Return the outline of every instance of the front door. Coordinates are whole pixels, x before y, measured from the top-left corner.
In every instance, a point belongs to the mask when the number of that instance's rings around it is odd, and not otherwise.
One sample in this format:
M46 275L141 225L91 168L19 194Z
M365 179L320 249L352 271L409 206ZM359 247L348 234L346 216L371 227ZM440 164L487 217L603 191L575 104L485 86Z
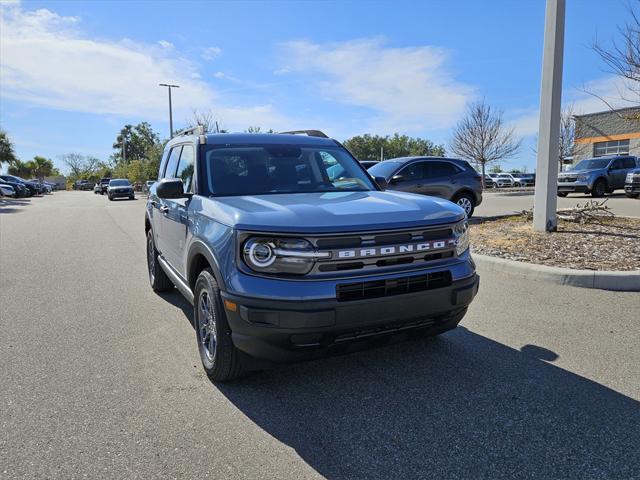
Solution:
M188 207L190 202L190 198L182 198L178 199L165 199L164 204L167 208L164 214L163 221L163 236L165 237L166 245L163 254L165 258L171 265L183 278L186 276L185 261L185 249L188 227ZM192 193L192 184L194 168L195 153L192 145L187 144L183 146L177 168L174 174L174 178L178 178L182 180L184 193Z
M412 193L425 194L424 186L424 162L414 162L404 167L391 179L392 189Z

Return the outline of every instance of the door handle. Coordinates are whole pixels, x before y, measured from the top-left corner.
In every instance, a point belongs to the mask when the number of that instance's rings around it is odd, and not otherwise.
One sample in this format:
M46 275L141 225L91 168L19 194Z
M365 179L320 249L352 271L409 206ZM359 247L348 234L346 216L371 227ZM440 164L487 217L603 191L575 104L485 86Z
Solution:
M169 210L169 208L170 207L162 205L164 206L159 207L159 211L164 214L166 214Z
M152 200L149 202L152 207L157 207L158 204L157 203L155 200Z

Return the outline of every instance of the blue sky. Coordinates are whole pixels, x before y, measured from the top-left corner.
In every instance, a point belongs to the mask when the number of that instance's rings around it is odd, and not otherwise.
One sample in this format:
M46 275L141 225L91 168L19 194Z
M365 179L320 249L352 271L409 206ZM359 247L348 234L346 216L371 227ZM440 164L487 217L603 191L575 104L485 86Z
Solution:
M276 129L318 128L341 140L362 133L390 134L395 132L424 137L447 146L453 125L463 114L466 103L483 97L499 110L524 139L523 151L503 167L535 167L533 147L536 132L545 1L541 0L433 1L213 2L179 1L3 1L0 31L0 126L8 132L20 157L26 160L38 154L55 159L63 153L78 152L106 159L121 125L147 121L166 138L168 131L166 90L156 85L163 81L182 85L174 94L174 124L179 128L191 115L192 109L211 110L224 128L239 132L252 125ZM619 86L589 47L596 37L607 44L627 15L625 0L567 0L563 102L573 104L576 114L606 109L600 100L583 92L589 90L614 100Z

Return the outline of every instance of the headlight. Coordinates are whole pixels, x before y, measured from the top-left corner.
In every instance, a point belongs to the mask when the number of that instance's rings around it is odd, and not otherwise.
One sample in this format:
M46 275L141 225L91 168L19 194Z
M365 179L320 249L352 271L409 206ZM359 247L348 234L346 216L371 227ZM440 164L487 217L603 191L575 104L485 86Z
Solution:
M457 224L454 228L454 234L456 238L456 255L459 256L463 254L469 247L470 243L470 239L468 223L466 220Z
M279 238L253 237L244 242L242 249L243 258L248 267L257 272L264 273L303 275L309 273L317 260L330 257L330 252L317 252L311 243L304 239L290 238Z
M586 175L578 175L577 177L577 181L584 182L586 182L588 180L588 176Z

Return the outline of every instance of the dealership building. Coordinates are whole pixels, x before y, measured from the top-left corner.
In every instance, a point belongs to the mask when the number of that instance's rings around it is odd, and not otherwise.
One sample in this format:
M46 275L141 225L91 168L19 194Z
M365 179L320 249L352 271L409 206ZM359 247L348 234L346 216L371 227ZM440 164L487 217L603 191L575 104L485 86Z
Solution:
M583 159L611 155L634 155L640 157L640 106L615 110L610 110L588 114L575 116L575 137L573 157L573 164Z

